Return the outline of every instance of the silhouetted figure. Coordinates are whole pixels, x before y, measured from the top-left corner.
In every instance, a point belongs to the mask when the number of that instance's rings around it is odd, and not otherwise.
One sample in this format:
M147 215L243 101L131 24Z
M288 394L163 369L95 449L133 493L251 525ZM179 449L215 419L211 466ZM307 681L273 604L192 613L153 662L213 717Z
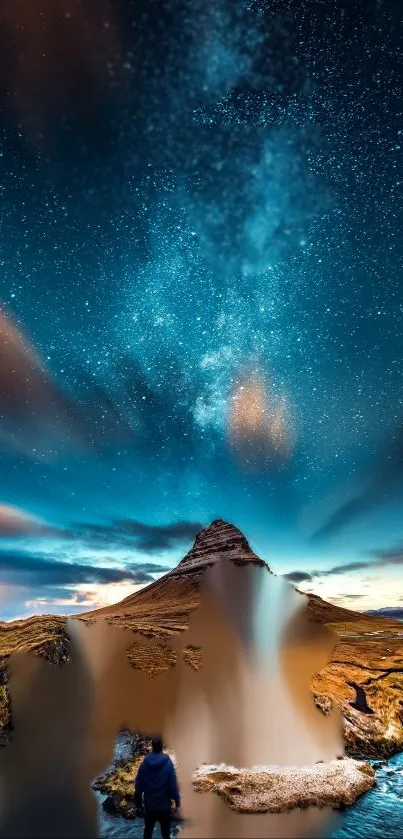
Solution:
M144 759L138 770L135 782L135 804L138 810L144 808L144 839L151 839L155 825L158 821L161 828L162 839L169 839L172 815L171 816L172 801L178 811L180 806L180 795L174 766L170 757L163 752L163 739L159 735L152 738L152 750Z
M356 697L355 701L351 701L349 704L354 708L360 712L366 714L372 714L374 713L370 706L368 705L364 688L352 681L347 683L351 687L355 689L356 693Z

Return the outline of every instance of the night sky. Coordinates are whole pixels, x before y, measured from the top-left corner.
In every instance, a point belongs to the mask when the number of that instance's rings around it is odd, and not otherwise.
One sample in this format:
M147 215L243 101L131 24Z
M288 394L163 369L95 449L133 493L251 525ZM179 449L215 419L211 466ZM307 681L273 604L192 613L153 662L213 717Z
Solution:
M236 524L274 571L333 601L360 610L403 605L403 14L398 0L259 0L133 0L2 0L0 15L0 611L4 620L42 612L72 613L118 600L174 565L190 547L199 529L219 517Z

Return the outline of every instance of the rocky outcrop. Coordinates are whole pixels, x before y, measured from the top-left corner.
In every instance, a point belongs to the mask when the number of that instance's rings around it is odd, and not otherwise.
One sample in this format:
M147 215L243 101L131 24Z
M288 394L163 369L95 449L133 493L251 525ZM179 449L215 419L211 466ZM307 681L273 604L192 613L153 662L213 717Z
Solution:
M11 654L17 650L23 650L31 654L40 656L56 666L60 666L68 661L70 650L70 640L66 631L66 619L58 616L36 616L23 620L8 622L0 622L0 747L8 744L12 731L11 707L8 688L9 678L9 668L8 663Z
M322 704L329 700L337 703L342 713L346 751L352 756L370 758L374 759L388 757L403 749L403 645L400 636L379 640L362 633L361 637L342 642L335 647L331 662L313 679L312 688L316 705Z
M223 557L230 560L241 567L251 563L270 570L265 562L258 557L251 549L248 542L242 533L234 526L218 518L210 526L199 533L192 548L175 568L167 576L173 579L186 577L194 579L200 579L206 569Z
M310 806L338 808L353 804L358 797L375 786L375 772L369 764L347 758L300 768L258 767L250 769L240 769L224 766L203 766L193 774L193 786L197 792L215 792L224 800L231 809L241 813L281 813L297 808L305 808Z
M119 815L126 819L135 818L134 785L136 774L144 756L150 750L150 741L137 734L133 735L132 758L116 760L113 769L94 781L91 788L107 796L102 803L103 808L109 815Z

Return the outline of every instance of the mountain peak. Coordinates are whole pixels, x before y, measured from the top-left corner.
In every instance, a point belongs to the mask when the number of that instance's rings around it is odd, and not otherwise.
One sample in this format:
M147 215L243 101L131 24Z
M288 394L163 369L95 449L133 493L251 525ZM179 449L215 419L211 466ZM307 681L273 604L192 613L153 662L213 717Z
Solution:
M229 559L238 565L243 566L250 563L268 568L267 564L252 551L246 538L237 527L221 519L216 519L207 527L200 531L196 538L193 546L176 568L171 571L169 576L180 577L199 577L205 569L224 557Z

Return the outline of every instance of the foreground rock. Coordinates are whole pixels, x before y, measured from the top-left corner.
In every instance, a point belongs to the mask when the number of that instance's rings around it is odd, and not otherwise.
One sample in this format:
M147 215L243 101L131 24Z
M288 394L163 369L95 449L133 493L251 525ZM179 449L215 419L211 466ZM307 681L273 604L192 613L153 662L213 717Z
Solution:
M132 760L121 760L116 762L115 767L112 771L96 779L92 785L93 789L107 796L102 805L104 810L111 815L119 815L125 818L132 818L135 816L134 793L134 780L143 757L139 755Z
M357 798L375 786L375 772L369 764L347 758L300 768L258 767L251 769L237 769L225 766L205 766L197 770L193 776L193 785L197 792L216 792L232 810L242 813L281 813L297 808L305 808L310 806L338 808L353 804Z
M192 780L195 792L216 792L232 810L243 813L278 813L311 806L338 808L353 804L358 797L375 786L375 771L368 763L348 758L325 763L319 763L313 766L284 768L276 767L256 767L252 769L238 769L224 765L218 766L204 765L194 772ZM92 788L107 796L102 805L108 813L122 816L127 819L134 818L134 783L136 774L144 755L138 753L130 759L116 761L114 769L95 781ZM175 764L175 754L167 750Z

